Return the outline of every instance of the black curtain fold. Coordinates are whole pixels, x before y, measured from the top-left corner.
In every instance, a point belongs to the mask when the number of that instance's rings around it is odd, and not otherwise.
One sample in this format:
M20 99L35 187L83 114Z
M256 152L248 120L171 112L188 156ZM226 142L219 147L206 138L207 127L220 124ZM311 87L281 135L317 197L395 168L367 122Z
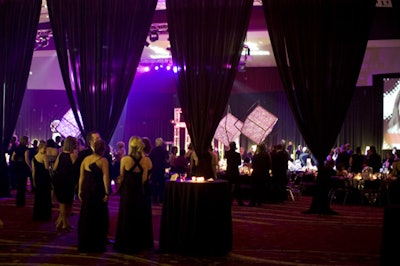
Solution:
M173 61L178 68L178 77L177 92L184 119L193 145L196 153L199 158L199 165L197 174L210 177L211 166L208 149L217 127L223 116L233 84L245 39L253 4L253 0L221 0L217 1L197 0L166 0L169 34Z
M325 159L334 144L343 123L353 95L365 52L372 23L376 0L356 0L352 1L340 0L300 0L296 1L284 0L263 0L263 6L268 30L275 57L285 91L299 129L307 145L317 159L321 171ZM314 200L310 210L314 212L330 212L329 202L326 195ZM324 191L321 191L320 195L324 195ZM323 179L319 174L318 179Z
M68 98L83 137L88 132L93 130L98 131L106 142L110 141L117 125L133 82L156 7L157 0L142 1L138 0L112 0L108 1L94 0L48 0L47 3L60 67Z
M42 1L40 0L0 0L0 66L1 104L0 113L1 111L2 124L0 149L1 153L0 166L0 196L9 193L7 178L7 167L5 159L5 153L9 142L15 129L24 95L29 75L34 48Z

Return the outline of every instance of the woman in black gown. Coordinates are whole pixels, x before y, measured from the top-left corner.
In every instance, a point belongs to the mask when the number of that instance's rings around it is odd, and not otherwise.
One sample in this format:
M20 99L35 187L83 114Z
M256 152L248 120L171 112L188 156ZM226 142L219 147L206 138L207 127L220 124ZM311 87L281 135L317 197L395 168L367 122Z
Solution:
M107 159L103 156L106 149L106 143L102 140L97 140L94 145L94 153L86 157L82 162L80 169L80 176L79 181L78 196L81 202L80 214L78 224L78 251L83 252L89 252L100 253L106 251L106 243L109 224L108 200L109 194L109 164Z
M51 220L52 216L52 205L51 192L52 188L51 183L51 178L48 170L49 168L49 164L47 156L46 151L47 146L45 142L40 142L38 146L38 150L37 154L33 157L32 162L32 175L33 185L35 189L34 203L33 212L33 220Z
M28 146L29 138L26 136L21 136L19 144L14 151L12 155L11 159L14 163L15 174L16 178L16 187L17 191L16 196L16 207L24 207L26 202L27 179L31 174L31 166L29 160L29 155Z
M74 170L74 165L77 158L77 145L78 143L76 137L69 136L65 139L62 151L58 156L55 162L54 166L55 174L53 180L54 192L59 203L59 216L56 222L56 229L67 232L71 231L73 228L70 224L70 217L72 213L73 202L74 200L75 189L77 182L78 177Z
M119 252L127 254L137 253L142 250L153 248L153 235L152 220L151 199L148 187L148 174L152 167L152 163L149 157L145 156L143 152L144 145L140 137L132 136L129 141L129 154L121 159L120 174L119 180L120 184L120 202L114 249Z

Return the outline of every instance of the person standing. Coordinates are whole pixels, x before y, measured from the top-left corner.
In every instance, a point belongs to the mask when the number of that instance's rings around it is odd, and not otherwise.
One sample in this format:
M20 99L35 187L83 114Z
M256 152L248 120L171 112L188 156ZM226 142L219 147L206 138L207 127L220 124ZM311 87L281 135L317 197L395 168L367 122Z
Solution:
M80 168L81 164L84 159L85 158L90 155L94 152L94 144L96 141L101 139L101 138L100 134L96 131L91 131L86 134L86 144L88 146L84 149L80 151L79 151L75 166L75 170L78 176L79 176L80 172Z
M359 146L357 146L354 153L350 156L349 163L349 168L350 172L357 173L361 173L365 163L366 163L366 159L365 155L362 154L361 147Z
M51 184L51 179L49 171L49 164L46 152L47 147L45 142L40 142L38 145L38 151L32 160L32 184L35 189L34 201L33 212L33 219L36 220L45 220L43 221L51 220L52 216L52 202L51 193L52 189Z
M12 190L16 190L16 176L15 161L12 160L12 157L14 152L19 144L18 139L16 135L13 135L11 139L7 148L7 153L9 157L8 177L10 189Z
M147 188L149 180L149 172L152 168L152 162L149 157L145 156L143 151L144 145L141 139L136 136L132 136L129 141L129 154L121 159L120 174L120 200L114 249L119 252L129 254L139 252L140 250L153 248L153 230L152 221L151 198L149 189Z
M272 201L279 202L284 202L287 197L286 187L288 183L288 161L291 159L288 153L281 144L277 144L275 150L271 154L271 166L272 174L271 183L273 184L274 190L276 193L272 199Z
M53 180L55 171L54 170L54 165L59 153L60 153L61 149L56 148L56 146L55 141L51 138L49 138L46 142L46 154L48 159L49 165L49 170L50 176L52 180L52 201L54 205L57 201L54 191Z
M271 167L271 158L264 143L258 145L252 160L252 164L251 185L251 197L250 206L261 206L265 198L266 188L266 182L269 177L269 171Z
M153 203L162 203L163 199L163 195L165 184L165 169L167 168L169 156L167 151L164 146L164 142L162 138L157 138L155 141L155 147L151 151L149 155L150 159L152 163L153 167L151 171L151 177L152 189Z
M230 142L229 145L229 150L225 152L225 157L227 161L227 166L225 174L227 178L231 183L233 187L233 197L237 199L237 201L238 205L243 206L243 202L242 195L240 188L240 180L239 167L241 164L241 157L239 152L236 152L237 147L235 142Z
M115 151L114 153L114 157L112 169L112 176L110 177L115 183L116 184L118 176L119 176L120 164L122 157L126 155L125 143L122 141L118 141L120 142L117 142Z
M54 191L56 198L59 203L59 216L56 222L56 229L59 231L71 231L72 227L69 219L72 212L72 208L75 192L75 188L77 183L78 177L74 170L74 166L77 159L77 138L69 136L65 139L62 151L58 156L55 162L54 167L55 174L53 180Z
M29 159L29 152L28 148L29 140L27 136L21 136L19 144L13 152L11 160L14 161L15 172L16 180L16 187L17 191L16 196L16 207L24 207L26 202L27 179L31 176L31 169Z
M28 147L29 153L29 158L30 166L32 169L32 161L33 157L37 154L38 150L38 148L39 140L35 139L32 142L30 147ZM30 187L30 191L33 192L35 191L35 187L33 185L33 181L32 172L30 176L29 175Z
M367 165L373 169L373 173L375 173L379 172L381 167L382 167L382 161L381 157L377 152L376 148L373 144L372 146L370 146L369 152L367 156L366 161Z
M94 153L85 157L81 164L79 181L78 186L78 195L81 205L80 214L78 224L78 251L83 252L106 252L106 243L105 241L107 238L109 222L109 213L107 204L109 197L109 184L110 180L109 173L109 162L104 156L107 145L101 138L94 143Z

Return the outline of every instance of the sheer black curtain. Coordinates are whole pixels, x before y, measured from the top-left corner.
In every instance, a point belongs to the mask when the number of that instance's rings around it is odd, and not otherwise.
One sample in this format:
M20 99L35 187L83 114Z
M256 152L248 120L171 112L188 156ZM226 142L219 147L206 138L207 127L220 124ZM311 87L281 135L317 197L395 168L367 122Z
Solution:
M59 62L68 98L76 120L83 136L88 132L94 130L98 131L106 142L110 141L118 122L134 79L158 0L112 0L108 1L96 0L48 0L47 3ZM79 111L81 115L81 120L78 115Z
M2 98L0 111L2 120L1 141L0 146L1 150L0 169L0 196L9 195L9 190L7 178L7 167L5 159L5 153L9 142L14 132L27 84L34 48L41 7L42 0L0 0L0 73L1 95Z
M319 162L318 193L315 193L311 207L309 211L313 213L332 213L326 191L326 179L322 174L324 160L333 146L340 130L353 95L363 59L374 14L376 0L356 0L352 1L342 0L263 0L263 6L267 25L272 46L285 91L292 110L299 128L307 145Z
M199 165L197 174L207 177L211 176L211 166L208 149L217 127L223 116L233 84L245 39L253 4L253 0L222 0L218 1L198 0L166 0L167 16L173 61L178 67L178 78L177 91L182 112L190 137L196 153L199 158Z

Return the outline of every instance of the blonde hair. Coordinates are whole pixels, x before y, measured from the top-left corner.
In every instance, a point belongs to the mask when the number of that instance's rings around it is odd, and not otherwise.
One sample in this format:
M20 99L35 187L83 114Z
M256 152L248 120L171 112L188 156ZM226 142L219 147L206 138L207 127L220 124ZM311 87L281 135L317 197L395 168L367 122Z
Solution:
M38 146L37 147L37 151L39 151L41 149L46 147L47 149L47 143L45 142L39 142Z
M141 138L137 136L132 136L129 141L129 155L134 157L137 158L141 157L143 153L144 144Z

